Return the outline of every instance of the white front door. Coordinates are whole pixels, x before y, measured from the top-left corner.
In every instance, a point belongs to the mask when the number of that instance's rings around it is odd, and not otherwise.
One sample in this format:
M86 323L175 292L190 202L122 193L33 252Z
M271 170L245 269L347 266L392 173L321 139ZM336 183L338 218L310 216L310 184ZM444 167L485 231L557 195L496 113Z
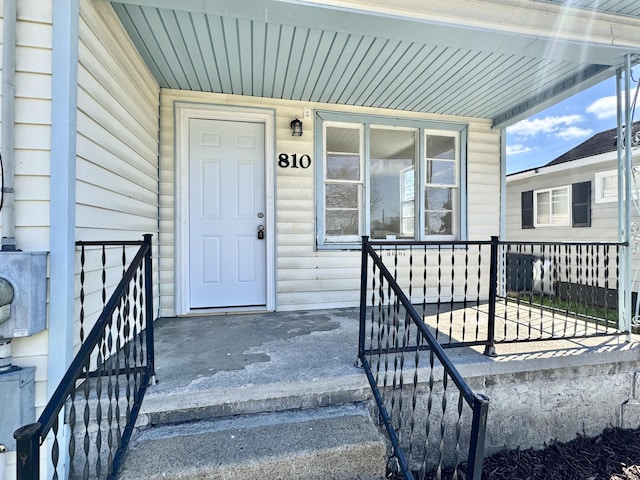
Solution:
M265 306L267 301L265 191L264 165L265 161L265 126L261 123L191 118L189 124L189 305L191 309L222 307Z

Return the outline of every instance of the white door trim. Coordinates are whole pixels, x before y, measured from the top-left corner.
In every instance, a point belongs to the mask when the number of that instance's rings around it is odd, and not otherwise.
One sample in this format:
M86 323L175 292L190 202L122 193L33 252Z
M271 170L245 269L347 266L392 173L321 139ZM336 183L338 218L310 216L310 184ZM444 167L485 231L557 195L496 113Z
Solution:
M266 264L267 274L266 287L267 301L265 310L276 310L275 293L275 175L273 158L275 158L275 111L270 109L251 108L184 102L175 102L175 109L175 227L175 309L177 316L192 313L189 303L189 257L188 253L189 237L188 161L189 143L189 120L193 118L253 122L263 123L265 128L265 200L266 206L265 217ZM207 313L203 309L198 309L196 313ZM212 310L221 312L218 308Z

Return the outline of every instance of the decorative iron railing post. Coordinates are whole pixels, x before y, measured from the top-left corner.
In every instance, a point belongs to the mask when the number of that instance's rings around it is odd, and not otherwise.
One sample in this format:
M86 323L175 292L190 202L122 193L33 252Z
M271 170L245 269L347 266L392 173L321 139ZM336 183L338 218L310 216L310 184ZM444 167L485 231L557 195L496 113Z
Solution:
M467 479L472 480L481 480L484 455L487 419L489 404L489 398L482 394L476 394L474 399L472 425L471 431L468 462L467 467Z
M368 236L362 236L362 246L361 275L360 298L360 316L358 357L361 361L364 355L365 345L366 312L366 301L368 276L368 257L369 255L367 250L368 246L369 238Z
M46 442L50 443L47 477L58 478L75 477L73 470L76 463L84 469L82 473L84 478L115 480L126 451L146 390L154 373L152 252L151 235L144 235L144 241L87 241L75 242L79 247L92 246L102 250L103 309L88 332L86 320L84 340L72 362L41 414L37 422L20 428L14 433L17 443L17 464L16 471L18 480L39 480L39 452ZM123 248L123 276L114 287L109 300L105 303L105 272L109 265L106 256L107 247ZM137 247L137 252L127 265L126 247ZM108 377L107 398L101 397L102 385L101 377ZM84 434L84 441L81 446L75 442L76 426L79 434ZM94 441L89 433L91 422L98 425ZM102 442L103 419L108 432L106 444ZM109 405L106 418L102 416L103 401ZM60 427L63 409L68 427ZM124 428L120 421L120 413L126 411ZM76 411L83 411L83 419L76 418ZM138 342L147 352L137 351ZM106 469L101 463L107 459ZM68 458L59 459L68 452Z
M146 298L145 311L147 359L147 370L152 381L155 381L155 362L154 341L153 308L153 291L152 246L152 234L143 235L144 241L148 248L145 257L145 294Z
M495 343L495 320L496 312L497 290L498 247L498 236L491 236L490 268L489 289L488 321L487 342L485 347L484 354L488 356L496 356Z
M41 424L36 422L21 427L13 433L16 440L16 450L17 454L16 463L16 472L18 480L39 480L39 457Z

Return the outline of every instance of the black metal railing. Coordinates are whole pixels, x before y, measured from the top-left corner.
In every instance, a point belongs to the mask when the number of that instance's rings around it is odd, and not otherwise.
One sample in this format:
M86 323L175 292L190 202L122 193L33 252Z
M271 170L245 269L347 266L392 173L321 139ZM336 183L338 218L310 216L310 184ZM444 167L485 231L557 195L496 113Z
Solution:
M392 269L396 281L409 298L440 345L447 347L484 345L486 354L495 354L495 344L560 339L571 339L616 334L621 330L618 324L618 280L622 243L597 243L505 242L493 237L490 241L426 242L367 242Z
M498 242L494 241L498 248L497 257L492 262L499 270L495 308L495 312L488 319L495 324L495 330L489 340L495 343L560 339L571 339L614 334L624 329L618 322L618 297L621 250L625 243L565 242L561 243L547 242Z
M381 421L387 429L393 448L392 459L397 462L397 470L408 479L410 469L420 478L457 478L458 470L466 470L466 478L479 478L486 411L486 398L474 395L443 352L443 347L484 346L485 355L496 355L496 344L592 337L619 333L618 312L619 264L624 243L599 243L505 242L493 237L489 241L407 242L370 241L363 237L359 355L374 393Z
M144 235L144 240L136 242L78 242L83 259L86 248L119 247L124 251L127 246L137 246L137 252L123 273L97 320L86 335L81 334L82 342L78 352L37 422L22 427L14 433L17 442L17 480L34 480L39 478L41 452L51 465L47 478L115 479L125 453L146 389L154 374L153 309L151 235ZM84 294L81 293L81 312L84 306ZM81 281L81 292L84 285L84 277ZM103 276L103 290L106 284Z
M394 474L408 480L413 478L412 470L420 480L427 478L461 478L479 480L481 476L488 406L489 399L471 390L410 301L411 289L408 297L396 282L398 271L391 273L366 237L363 241L361 299L359 341L359 358L372 388L381 422L386 428L392 447L388 468L390 477ZM371 285L368 278L368 259L372 260ZM414 280L410 272L409 285ZM394 264L397 268L397 255Z

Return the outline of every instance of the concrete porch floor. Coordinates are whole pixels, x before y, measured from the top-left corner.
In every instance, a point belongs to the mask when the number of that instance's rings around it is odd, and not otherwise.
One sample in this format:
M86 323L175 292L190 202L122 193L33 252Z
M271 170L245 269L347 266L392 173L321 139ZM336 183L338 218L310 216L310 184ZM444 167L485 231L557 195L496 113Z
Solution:
M141 414L143 423L155 423L154 416L163 421L164 412L172 411L179 421L229 414L258 412L268 408L268 402L286 403L277 408L303 408L366 400L371 397L365 375L356 365L358 334L358 308L262 313L229 314L160 318L155 325L157 384L150 387L143 403ZM640 359L640 344L628 341L625 335L613 335L605 337L498 345L495 359L482 355L483 347L447 349L448 353L463 376L497 375L618 362L632 362L628 368L633 369ZM184 411L192 415L200 409L195 418L182 418L175 412Z

